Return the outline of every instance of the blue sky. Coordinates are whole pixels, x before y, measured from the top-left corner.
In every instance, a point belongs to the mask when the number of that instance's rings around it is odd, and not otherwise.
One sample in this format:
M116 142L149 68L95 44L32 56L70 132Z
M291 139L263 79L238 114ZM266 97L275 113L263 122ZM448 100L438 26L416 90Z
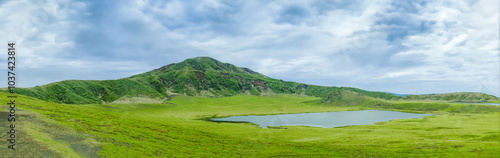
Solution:
M406 94L417 94L459 92L483 92L499 96L500 91L499 16L499 2L495 0L434 0L430 1L386 0L371 0L333 1L311 0L290 1L204 0L195 1L183 0L133 0L115 1L85 0L13 0L9 1L1 0L0 7L0 34L2 42L15 41L18 47L18 86L29 87L70 79L104 80L122 78L154 69L172 63L199 56L209 56L221 61L252 69L274 78L311 84L330 86L347 86L376 91L383 91ZM8 55L0 56L4 62Z

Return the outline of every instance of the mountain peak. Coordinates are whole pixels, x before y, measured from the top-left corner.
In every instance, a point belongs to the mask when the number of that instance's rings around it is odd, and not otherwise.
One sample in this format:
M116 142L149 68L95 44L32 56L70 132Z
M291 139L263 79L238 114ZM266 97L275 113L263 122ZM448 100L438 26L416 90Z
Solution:
M154 70L154 72L159 72L182 71L189 71L210 72L215 71L223 73L244 73L252 75L257 75L263 77L267 77L248 68L240 67L238 67L232 64L226 63L221 62L213 58L209 57L196 57L194 58L187 59L179 63L174 63L167 65L164 66Z
M208 61L212 61L219 62L219 61L213 58L206 56L200 56L202 57L198 57L187 59L188 60L193 60L202 61L203 60Z
M184 61L167 65L154 70L129 77L115 80L95 81L76 80L68 81L62 81L57 83L26 89L17 89L16 93L22 94L49 101L74 104L82 104L111 103L117 101L125 101L131 97L144 97L162 100L174 95L207 96L211 97L222 96L228 96L240 94L257 95L288 94L299 94L320 97L326 96L331 90L340 89L337 87L331 87L317 86L271 78L246 68L236 66L228 63L224 63L210 57L197 57L184 60ZM349 87L350 91L380 98L389 98L394 97L378 92L371 92ZM351 93L346 95L352 97Z
M179 63L189 62L190 63L223 63L213 58L205 56L201 56L203 57L199 57L191 58L187 59Z

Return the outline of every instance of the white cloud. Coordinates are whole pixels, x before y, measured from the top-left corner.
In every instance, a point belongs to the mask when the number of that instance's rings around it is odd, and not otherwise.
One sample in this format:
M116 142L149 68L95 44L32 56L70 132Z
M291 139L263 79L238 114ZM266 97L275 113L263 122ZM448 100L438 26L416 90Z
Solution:
M481 0L476 2L443 0L424 3L403 1L314 1L234 1L208 0L193 2L175 0L169 1L148 0L110 1L101 5L100 1L48 0L46 4L25 0L5 2L0 8L1 24L0 36L18 40L25 69L44 71L51 68L63 71L72 68L82 70L81 77L87 75L98 65L102 65L94 79L109 79L122 77L196 56L208 56L240 66L248 67L272 77L315 84L342 86L353 86L374 90L397 90L410 82L414 89L407 89L407 93L435 93L429 85L455 85L462 91L477 91L476 83L483 87L489 87L488 94L498 94L498 63L499 51L498 0ZM57 75L54 71L45 81L50 82L69 77ZM136 64L143 68L133 68ZM438 91L446 91L446 86Z
M388 72L382 78L392 78L426 80L444 80L458 84L462 82L476 83L488 76L498 81L499 72L498 70L499 58L498 45L499 41L498 37L499 33L498 16L498 1L481 0L469 7L467 3L460 1L436 1L421 9L421 19L436 22L435 26L431 32L423 34L418 34L407 37L402 43L409 48L398 53L391 58L392 62L412 60L403 58L419 56L425 64L416 67L412 67L405 70L399 70L392 72ZM484 87L488 87L488 93L498 95L499 82L488 82ZM468 88L467 91L474 91L474 89ZM438 73L424 73L433 71Z

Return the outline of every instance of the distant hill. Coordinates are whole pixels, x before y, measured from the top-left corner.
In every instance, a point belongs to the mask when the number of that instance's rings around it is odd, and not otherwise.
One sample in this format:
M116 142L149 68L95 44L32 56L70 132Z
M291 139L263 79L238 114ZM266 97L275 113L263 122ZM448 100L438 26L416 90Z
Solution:
M393 93L389 93L391 94L392 94L396 96L404 97L409 95L413 95L411 94L403 94ZM388 93L390 92L386 92Z
M466 102L484 102L489 101L498 100L498 97L491 95L483 93L475 92L457 92L455 93L449 93L435 94L415 95L409 95L402 98L405 100L440 100L447 101Z
M300 83L270 78L264 75L247 68L238 67L228 63L223 63L209 57L197 57L180 62L167 65L154 70L129 77L115 80L104 80L100 81L90 80L68 80L30 88L20 88L16 89L16 93L34 97L40 99L55 102L73 104L97 104L113 102L122 98L138 97L142 97L158 99L164 99L174 95L205 96L229 96L238 94L259 95L286 94L300 94L319 97L323 97L333 91L342 87L331 87L311 85ZM393 95L389 93L368 91L356 88L346 87L341 88L347 90L371 97L385 99L400 99L401 97Z
M335 105L350 106L356 106L364 104L370 101L374 100L374 98L367 96L348 90L349 89L340 88L331 92L320 100L319 103L331 104Z
M500 111L500 107L492 105L469 105L465 106L460 104L455 104L448 102L432 102L410 101L390 101L379 99L364 95L341 88L333 91L321 99L318 103L329 106L350 106L367 107L385 109L398 109L402 110L423 111L437 111L460 112L471 112L475 113ZM471 94L469 93L452 93L453 95L460 94ZM448 94L444 94L441 96L451 96ZM479 98L470 98L473 99L481 99Z

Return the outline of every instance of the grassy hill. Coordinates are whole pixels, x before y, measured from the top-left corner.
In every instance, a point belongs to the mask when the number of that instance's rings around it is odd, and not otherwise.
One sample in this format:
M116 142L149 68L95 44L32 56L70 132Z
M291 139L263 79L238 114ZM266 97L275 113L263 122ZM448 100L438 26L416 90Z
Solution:
M99 104L105 102L112 102L121 97L128 96L142 96L154 98L164 98L166 94L156 90L154 87L149 84L147 80L132 80L127 78L125 79L98 81L76 80L68 80L49 84L32 88L17 88L16 93L34 97L40 99L58 103L77 104Z
M450 93L436 94L416 95L410 95L403 97L403 100L442 100L446 101L465 102L482 102L493 101L498 100L498 97L491 95L483 93L475 92L457 92L455 93Z
M491 105L490 106L482 105L462 105L459 103L445 102L441 102L441 100L428 100L424 101L420 100L385 100L372 97L360 94L349 90L344 88L340 88L342 89L332 91L327 95L321 99L318 103L326 105L335 106L350 106L348 107L356 106L369 108L390 109L397 109L405 111L423 111L427 112L434 111L461 112L496 112L500 111L500 107Z
M340 87L329 87L312 85L270 78L264 75L247 68L238 67L228 63L224 63L208 57L197 57L178 63L173 63L151 71L125 78L114 80L93 81L89 80L68 80L30 88L17 88L17 93L53 102L72 104L93 104L110 103L118 100L122 98L141 97L157 99L163 100L172 95L205 96L210 96L214 97L223 96L230 96L240 94L256 95L291 94L299 94L318 97L323 97L332 91L340 89ZM385 92L373 92L351 87L345 87L343 88L357 93L376 98L389 99L397 99L402 98Z
M338 105L347 106L355 106L362 105L369 101L374 100L374 98L363 95L346 89L339 89L331 92L320 100L319 102L322 103Z
M333 91L345 90L369 97L388 100L434 100L455 101L480 102L498 100L495 96L489 95L482 93L455 93L423 95L411 95L403 97L384 92L368 91L356 88L348 87L332 87L312 85L276 79L271 78L247 68L240 67L227 63L223 63L217 60L207 57L199 57L188 59L182 62L170 64L150 71L125 78L114 80L68 80L30 88L18 88L16 93L25 95L48 101L59 103L76 104L98 104L116 102L127 102L127 100L157 100L153 102L161 102L167 99L171 99L171 95L206 96L211 97L230 96L241 94L253 95L298 94L317 97L325 97ZM353 100L355 103L360 101Z

